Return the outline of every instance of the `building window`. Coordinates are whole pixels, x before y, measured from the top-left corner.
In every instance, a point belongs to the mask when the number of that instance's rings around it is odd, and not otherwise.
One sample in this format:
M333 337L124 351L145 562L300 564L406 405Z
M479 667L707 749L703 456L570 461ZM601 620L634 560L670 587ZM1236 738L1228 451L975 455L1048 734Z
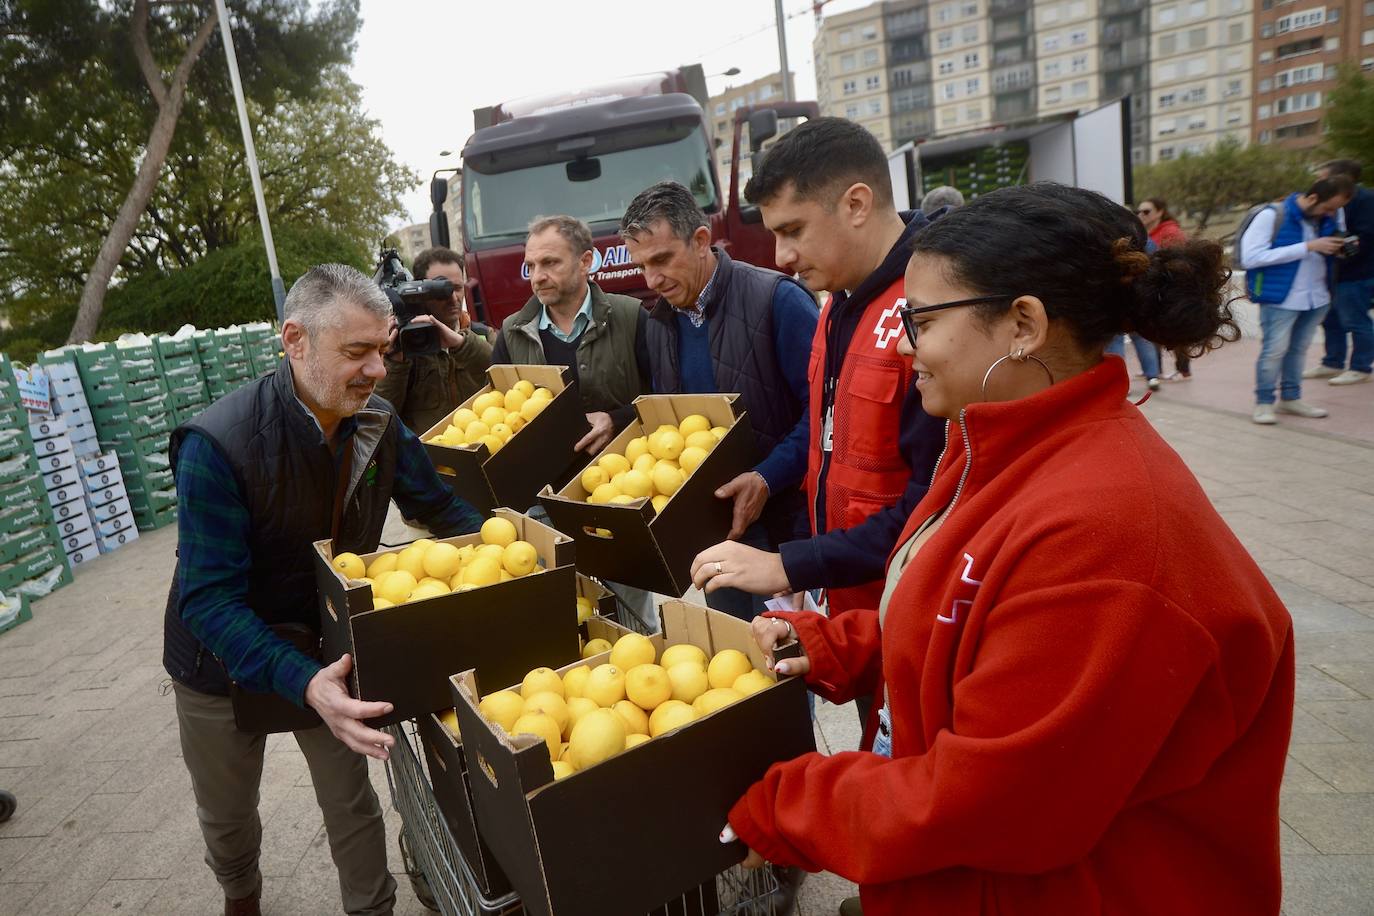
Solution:
M1045 52L1053 52L1058 50L1060 45L1060 36L1057 34L1043 36L1042 43L1042 47Z
M1042 23L1047 25L1057 23L1060 15L1060 10L1058 4L1051 4L1044 7L1041 11L1041 19Z
M938 67L938 71L939 75L947 75L953 73L954 69L954 64L952 59L947 59L939 62Z
M1177 8L1171 5L1164 7L1159 10L1159 23L1162 27L1174 24L1177 19Z
M1173 160L1175 153L1175 149L1171 146L1167 146L1165 147L1161 147L1159 151L1159 160Z
M1365 30L1362 34L1361 41L1362 45L1366 46L1369 45L1374 44L1374 30Z
M1078 29L1070 32L1069 40L1071 46L1081 46L1086 44L1088 39L1088 34L1086 30Z
M981 88L981 79L976 77L966 80L965 87L966 94L970 95L977 94Z
M1192 0L1187 7L1187 15L1189 19L1194 19L1201 18L1207 15L1207 5L1206 0Z
M1311 82L1321 81L1324 77L1325 67L1321 64L1313 64L1278 72L1274 78L1274 85L1279 88L1285 88Z
M1189 117L1187 126L1189 130L1200 130L1206 128L1206 117L1200 114L1196 114Z
M967 17L976 16L978 13L978 7L976 2L966 2L961 4L960 9L960 15L963 17Z
M868 49L863 52L863 66L866 68L877 66L879 62L879 57L877 49Z
M1188 31L1186 38L1187 46L1188 50L1197 50L1205 47L1207 40L1207 32L1206 28L1196 28Z
M1083 98L1087 96L1089 91L1089 85L1087 81L1077 81L1072 84L1071 89L1071 95L1075 98Z
M859 106L855 104L846 105L845 113L846 119L855 120L859 117Z
M1366 58L1361 61L1361 70L1366 71L1374 71L1374 58Z
M1324 44L1325 50L1330 51L1337 51L1340 46L1340 37L1328 37Z
M869 100L868 109L870 115L880 115L882 112L882 100L877 98Z
M1184 103L1191 104L1201 103L1206 101L1207 91L1205 86L1193 88L1184 93L1182 100Z
M953 43L953 31L945 31L937 34L937 48L941 50L946 50L952 47Z
M1227 82L1226 88L1223 93L1223 97L1228 98L1234 97L1243 94L1244 89L1242 80L1236 79L1232 79Z
M1260 79L1258 91L1262 93L1267 93L1272 90L1273 80L1270 78Z
M876 25L867 25L862 28L861 33L862 39L865 41L869 41L876 40L878 36Z
M1266 50L1261 52L1258 60L1262 63L1267 63L1274 60L1274 52L1271 50Z
M1075 55L1071 61L1071 73L1081 73L1086 72L1088 60L1087 55Z
M1061 102L1062 92L1060 87L1050 87L1045 90L1045 104L1050 105L1058 104Z
M842 46L847 46L853 43L854 34L852 30L846 29L839 32L839 41Z
M1277 49L1277 60L1283 60L1289 58L1319 51L1323 44L1322 39L1318 37L1279 45ZM1266 59L1262 53L1261 60L1263 63Z
M1325 8L1316 8L1298 12L1281 17L1275 21L1275 30L1277 34L1285 34L1289 32L1315 27L1322 25L1325 17Z
M972 43L978 41L979 33L977 25L967 25L962 28L961 33L961 39L963 43Z
M1340 7L1332 7L1328 9L1326 16L1326 21L1334 23L1339 21L1340 15Z
M976 69L980 64L980 56L979 52L969 52L964 55L963 65L964 69Z
M714 109L717 116L724 116L726 113L726 107L724 102L717 102Z
M1160 36L1158 46L1160 56L1173 55L1176 51L1176 35L1171 34L1169 35Z
M854 95L857 91L857 85L855 80L849 79L851 80L844 80L843 85L843 95Z
M846 54L841 57L841 70L844 72L851 72L857 69L857 60L854 54Z
M1204 75L1207 71L1207 60L1203 56L1186 61L1186 74L1191 77L1196 77Z
M1242 69L1245 65L1245 52L1232 52L1227 55L1225 65L1227 70L1235 70Z
M871 75L866 78L866 91L872 91L880 89L880 75Z
M1257 113L1259 119L1266 119L1271 117L1271 106L1268 104L1263 104L1258 106Z
M759 96L761 100L767 100L772 98L776 94L780 94L780 90L772 85L768 85L761 88Z
M936 12L936 21L942 23L950 21L953 17L954 13L954 9L952 4L945 4L938 8Z
M1244 39L1244 22L1233 22L1228 25L1228 42L1233 44L1242 42Z
M1175 105L1176 97L1174 93L1165 93L1158 96L1157 109L1166 109L1171 108Z
M957 98L957 92L955 83L951 82L943 83L941 88L942 98L946 101L951 101Z
M1158 78L1160 82L1170 82L1178 78L1179 70L1179 65L1172 63L1160 65L1158 68Z
M1321 92L1308 92L1297 94L1277 100L1274 110L1276 114L1282 114L1312 110L1318 108L1321 102Z
M1044 64L1044 79L1057 78L1061 73L1061 62L1057 60L1053 61L1049 61Z
M1364 16L1374 16L1374 2L1365 2L1363 6L1363 12Z
M965 111L965 117L970 121L978 121L982 119L982 109L980 105L969 105Z
M951 108L947 108L941 111L941 127L947 127L952 126L956 123L957 117L957 111Z
M1268 23L1262 23L1260 29L1260 38L1265 39L1272 38L1274 34L1274 28L1272 24Z
M1228 126L1233 126L1241 123L1243 118L1242 112L1238 109L1233 108L1227 110L1226 122Z
M1068 14L1069 18L1079 18L1085 16L1087 12L1087 5L1085 0L1073 0L1068 5Z

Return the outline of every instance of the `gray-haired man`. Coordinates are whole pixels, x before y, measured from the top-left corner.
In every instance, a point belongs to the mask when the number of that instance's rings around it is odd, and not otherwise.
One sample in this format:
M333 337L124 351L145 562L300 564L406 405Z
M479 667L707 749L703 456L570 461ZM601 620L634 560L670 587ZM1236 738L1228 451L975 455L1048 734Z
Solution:
M360 271L341 265L321 265L301 276L286 298L282 340L285 357L276 372L231 393L173 432L169 448L179 499L178 561L165 610L164 665L173 680L183 756L191 777L208 863L225 892L225 914L259 913L261 825L257 809L266 735L238 730L229 694L231 681L249 692L275 694L318 715L324 724L291 728L307 761L338 871L344 910L353 914L386 914L394 907L395 883L388 873L382 811L368 778L365 755L385 759L393 739L362 721L391 712L390 703L354 701L348 694L349 655L323 666L283 636L288 632L319 641L312 542L332 537L336 550L363 554L376 549L390 499L441 537L476 531L482 519L441 483L420 443L373 388L382 377L391 308L386 295Z
M594 455L634 418L633 399L650 391L645 341L645 310L635 297L605 293L589 276L595 258L591 230L583 221L566 215L537 217L530 225L524 254L533 294L521 310L504 321L492 354L492 364L564 365L572 368L591 430L576 444L576 449Z

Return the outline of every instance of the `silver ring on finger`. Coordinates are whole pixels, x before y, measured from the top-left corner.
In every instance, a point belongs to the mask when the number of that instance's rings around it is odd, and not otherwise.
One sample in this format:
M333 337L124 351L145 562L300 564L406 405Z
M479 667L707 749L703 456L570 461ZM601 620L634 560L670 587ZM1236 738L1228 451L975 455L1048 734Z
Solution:
M715 574L719 575L723 573L723 567L721 561L715 561L714 566Z

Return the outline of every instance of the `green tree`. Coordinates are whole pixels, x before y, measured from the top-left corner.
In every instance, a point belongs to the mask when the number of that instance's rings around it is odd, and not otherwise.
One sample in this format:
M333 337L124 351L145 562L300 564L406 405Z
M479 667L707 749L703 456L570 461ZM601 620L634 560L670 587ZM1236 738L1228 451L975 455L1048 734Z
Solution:
M1164 198L1175 213L1187 213L1196 219L1198 232L1204 231L1210 219L1218 213L1235 206L1253 204L1274 199L1306 186L1311 180L1310 168L1305 153L1259 144L1244 145L1228 136L1200 153L1184 153L1179 158L1138 167L1133 172L1136 200L1152 197Z
M207 139L234 136L236 116L225 74L214 7L210 0L125 0L111 4L95 0L0 0L0 195L6 217L0 224L0 290L22 301L24 309L48 308L79 279L80 303L69 339L80 340L94 334L111 279L154 266L174 244L167 229L175 223L152 206L167 161L179 142L183 149L208 149ZM288 98L310 98L317 94L323 72L350 59L358 25L357 0L332 0L322 5L303 0L232 0L230 14L246 94L268 110ZM43 204L54 205L75 221L38 218ZM45 241L54 269L45 272L33 258ZM8 192L28 181L29 191L22 201L11 200ZM207 50L220 67L196 66Z
M1354 64L1344 64L1340 71L1337 87L1327 94L1325 124L1327 149L1335 156L1354 159L1374 168L1374 81Z

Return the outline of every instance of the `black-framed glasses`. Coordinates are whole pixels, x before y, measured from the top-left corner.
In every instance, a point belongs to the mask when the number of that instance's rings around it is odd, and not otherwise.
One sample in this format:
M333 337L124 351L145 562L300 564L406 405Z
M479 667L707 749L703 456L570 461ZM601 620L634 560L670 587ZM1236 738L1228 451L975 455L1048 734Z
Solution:
M1150 214L1154 212L1152 209L1148 208L1137 209L1136 214L1141 216Z
M957 307L1006 301L1010 301L1016 297L1007 295L977 297L925 306L903 308L898 311L908 342L912 348L916 348L917 330L915 322L915 316L926 313Z

